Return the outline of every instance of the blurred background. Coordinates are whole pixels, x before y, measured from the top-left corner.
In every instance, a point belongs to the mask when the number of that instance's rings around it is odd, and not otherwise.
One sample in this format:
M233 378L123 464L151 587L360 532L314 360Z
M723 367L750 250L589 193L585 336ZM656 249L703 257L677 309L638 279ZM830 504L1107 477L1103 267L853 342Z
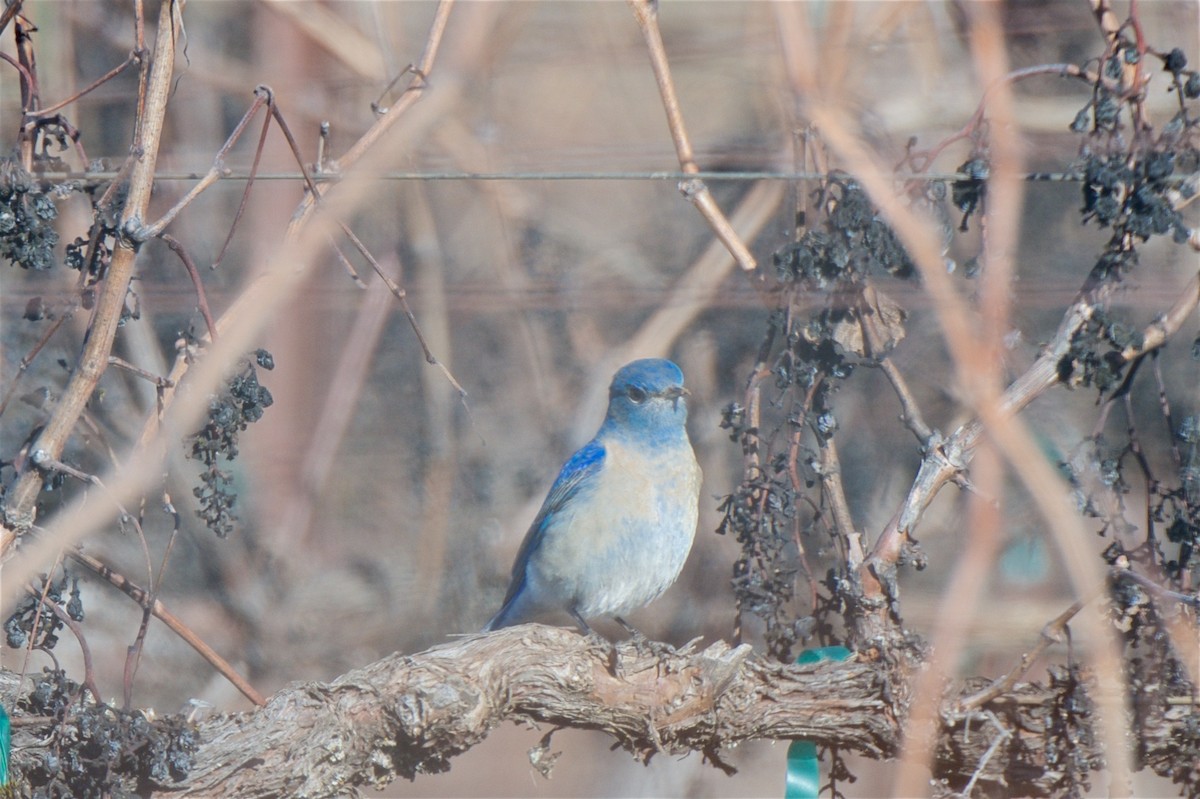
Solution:
M645 176L679 169L642 37L626 3L470 3L454 7L428 89L396 145L411 174L504 173L509 179L387 179L370 208L347 222L405 290L428 346L469 393L462 401L439 369L429 366L397 302L363 264L357 286L331 250L262 342L277 366L259 375L276 402L244 435L234 471L240 522L228 540L219 540L197 519L191 490L199 467L178 453L165 487L183 515L183 532L163 580L162 601L266 694L294 680L328 679L394 651L414 652L478 629L499 606L517 547L562 461L596 431L613 369L635 357L666 356L681 364L691 390L689 430L705 476L697 543L678 585L631 621L650 636L674 644L731 637L735 617L730 575L738 544L716 533L719 500L741 480L741 450L719 427L722 407L740 397L773 308L771 255L795 235L796 186L780 181L709 181L725 214L737 218L761 266L762 280L711 254L713 234L672 181ZM387 84L421 54L436 7L433 2L193 2L184 8L185 40L168 115L152 208L160 214L194 184L252 101L255 85L269 85L308 163L316 159L319 125L330 123L327 160L346 150L374 121L371 105L397 101ZM802 6L821 44L822 73L886 163L898 163L911 136L928 148L966 123L980 100L960 6L954 2L810 3ZM800 129L772 3L665 2L659 19L698 164L705 170L793 171ZM727 754L740 773L728 778L696 756L638 764L597 736L568 730L553 739L565 753L548 782L524 758L542 733L507 726L455 763L452 772L391 787L386 795L770 795L782 792L784 745L758 744ZM257 141L257 121L225 161L233 175L207 192L170 227L199 265L214 315L228 309L257 265L271 258L303 190L283 137L272 131L245 215L219 268L210 270L236 212ZM1079 185L1051 182L1028 185L1014 296L1011 372L1030 364L1101 251L1107 234L1079 225ZM965 675L1005 670L1070 600L1022 495L1005 508L1009 545L988 594L993 612L972 621ZM872 539L908 490L920 456L883 376L863 369L837 399L845 475L855 522ZM134 41L131 3L27 2L44 104L68 96L124 60ZM152 240L137 259L140 314L117 335L120 356L165 375L180 335L204 332L191 283L173 254ZM1095 58L1104 48L1084 0L1011 1L1001 5L1012 67ZM964 421L932 309L916 283L882 283L910 315L908 336L895 353L932 426L948 432ZM136 683L135 701L170 713L195 696L230 711L247 703L184 643L153 623ZM1029 170L1065 171L1080 141L1067 127L1091 95L1087 85L1043 76L1014 87ZM111 368L69 453L69 461L93 473L125 454L155 402L150 384ZM49 323L21 319L33 297L65 308L76 298L74 271L29 272L4 265L0 316L0 380L9 383ZM77 312L30 365L0 428L0 458L10 461L64 384L88 316ZM964 500L947 490L918 529L931 568L901 575L906 622L922 633L942 611L940 590L952 569ZM118 168L128 152L135 112L137 75L129 70L65 110L90 158ZM101 689L115 696L141 611L122 596L84 574L85 629ZM1195 254L1154 241L1115 307L1134 325L1144 325L1173 301L1196 268ZM1067 452L1092 430L1096 394L1056 390L1028 412L1049 446ZM1140 6L1147 40L1197 59L1197 5L1167 0ZM141 546L131 532L114 529L84 547L136 581L147 579ZM1182 414L1196 411L1200 371L1183 342L1162 372ZM0 129L11 142L20 118L19 81L0 64ZM91 209L77 193L59 204L61 242L86 234ZM172 522L149 496L142 522L157 563ZM845 792L868 797L887 790L886 769L854 763L862 779ZM1164 123L1178 106L1163 76L1151 93L1150 113ZM970 152L964 141L942 154L932 171L952 173ZM978 248L978 231L957 238L950 256L964 263ZM67 639L56 652L69 671L81 665ZM21 669L25 653L3 648L3 666ZM40 518L50 517L60 498L45 495ZM0 50L13 55L11 31Z

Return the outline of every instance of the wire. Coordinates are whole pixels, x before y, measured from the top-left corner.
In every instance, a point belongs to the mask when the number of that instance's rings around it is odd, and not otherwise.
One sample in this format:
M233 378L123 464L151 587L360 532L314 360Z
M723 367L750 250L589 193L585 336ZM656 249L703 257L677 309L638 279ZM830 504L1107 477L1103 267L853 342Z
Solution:
M814 172L751 171L711 171L691 173L676 171L584 172L470 172L450 171L412 172L398 171L372 175L371 179L403 181L415 180L426 181L674 181L691 180L748 182L771 180L793 181L826 179L830 175ZM92 172L46 172L37 174L39 178L58 182L73 181L107 181L119 177L116 171ZM894 174L896 180L957 181L973 178L963 173L931 173ZM1023 177L1026 181L1055 182L1080 181L1083 175L1070 173L1027 173ZM198 181L206 175L202 172L164 172L154 176L157 181ZM304 176L299 173L286 172L260 173L255 176L255 180L284 181L304 181ZM314 173L312 177L315 182L335 182L348 176L334 173ZM249 173L227 171L220 176L222 180L244 181L249 179Z

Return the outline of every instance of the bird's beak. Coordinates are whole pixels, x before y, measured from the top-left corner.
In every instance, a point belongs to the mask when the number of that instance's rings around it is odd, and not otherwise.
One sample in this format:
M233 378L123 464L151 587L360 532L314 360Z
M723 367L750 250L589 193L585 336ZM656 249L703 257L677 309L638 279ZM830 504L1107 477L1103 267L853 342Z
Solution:
M686 388L681 386L676 387L672 387L667 389L665 393L666 397L673 400L682 397L690 396L691 392Z

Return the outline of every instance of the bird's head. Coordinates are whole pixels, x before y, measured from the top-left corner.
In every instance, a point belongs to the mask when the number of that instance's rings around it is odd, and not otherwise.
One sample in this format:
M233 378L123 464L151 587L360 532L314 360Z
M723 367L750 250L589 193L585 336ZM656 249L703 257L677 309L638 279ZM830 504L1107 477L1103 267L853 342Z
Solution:
M677 365L666 359L643 359L629 363L617 371L610 386L606 425L623 427L640 438L652 438L657 435L678 434L686 425L687 413L685 398L689 393L683 385L683 373Z

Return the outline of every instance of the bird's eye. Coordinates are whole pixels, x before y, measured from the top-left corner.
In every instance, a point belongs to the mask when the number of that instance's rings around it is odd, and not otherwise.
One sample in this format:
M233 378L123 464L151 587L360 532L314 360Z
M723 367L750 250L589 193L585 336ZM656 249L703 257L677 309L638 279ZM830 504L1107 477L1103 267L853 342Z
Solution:
M627 392L627 394L631 401L636 404L642 404L647 399L648 395L646 391L637 387L630 387Z

